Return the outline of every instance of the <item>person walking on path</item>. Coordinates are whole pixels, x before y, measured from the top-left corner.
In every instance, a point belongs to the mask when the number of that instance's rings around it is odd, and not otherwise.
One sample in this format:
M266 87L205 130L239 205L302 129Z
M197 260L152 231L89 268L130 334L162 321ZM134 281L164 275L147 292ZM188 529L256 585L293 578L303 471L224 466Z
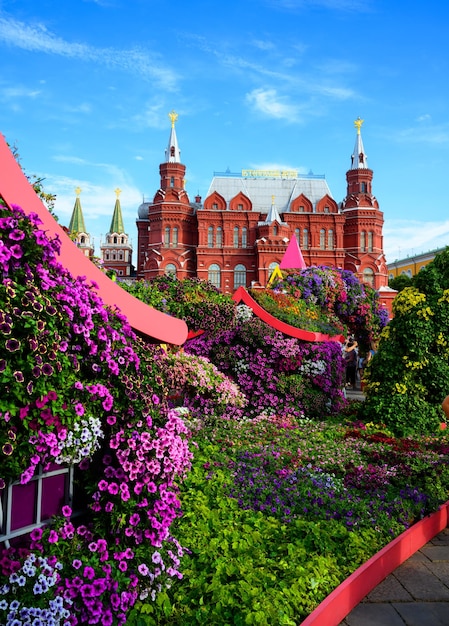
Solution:
M350 387L354 390L356 389L356 385L357 365L358 361L357 348L357 342L350 336L345 343L343 351L346 369L346 387Z

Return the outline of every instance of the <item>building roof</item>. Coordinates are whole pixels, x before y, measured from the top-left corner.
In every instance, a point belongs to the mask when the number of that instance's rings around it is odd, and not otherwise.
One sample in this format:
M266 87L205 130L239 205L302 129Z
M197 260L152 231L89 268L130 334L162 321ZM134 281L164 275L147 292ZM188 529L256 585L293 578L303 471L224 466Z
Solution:
M77 195L69 225L69 232L73 234L87 233L83 214L79 196L81 189L77 188L76 191Z
M110 227L109 229L109 233L125 234L124 224L123 219L121 207L119 197L121 190L116 188L115 192L117 197L116 200Z
M179 115L173 111L167 115L169 115L171 122L171 129L168 146L165 152L166 156L166 162L177 163L181 163L180 156L180 152L177 139L175 128L175 123Z
M356 139L355 143L354 150L351 157L351 169L368 169L367 156L365 152L361 135L361 127L364 121L359 118L355 120L354 124L357 129Z
M326 195L332 196L324 175L304 175L298 176L297 172L267 172L251 170L243 170L243 175L230 173L215 173L207 193L207 197L215 191L225 199L228 205L232 198L241 192L248 197L252 204L253 211L268 214L273 204L273 196L278 213L288 212L292 200L302 194L310 200L313 206Z

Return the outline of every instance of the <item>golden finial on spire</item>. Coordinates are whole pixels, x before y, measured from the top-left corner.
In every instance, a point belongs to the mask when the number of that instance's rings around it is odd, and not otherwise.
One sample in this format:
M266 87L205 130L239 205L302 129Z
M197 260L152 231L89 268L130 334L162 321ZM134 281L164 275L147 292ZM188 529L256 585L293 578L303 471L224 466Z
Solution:
M173 109L168 115L171 121L171 125L173 129L174 126L176 121L177 121L178 115Z
M354 122L354 124L357 129L357 134L360 134L360 130L362 125L364 121L359 116Z
M122 191L121 189L117 187L114 191L116 195L117 200L118 199Z
M271 196L272 204L273 206L275 202L275 196L273 195Z
M77 196L78 198L82 190L78 185L75 189L75 192Z

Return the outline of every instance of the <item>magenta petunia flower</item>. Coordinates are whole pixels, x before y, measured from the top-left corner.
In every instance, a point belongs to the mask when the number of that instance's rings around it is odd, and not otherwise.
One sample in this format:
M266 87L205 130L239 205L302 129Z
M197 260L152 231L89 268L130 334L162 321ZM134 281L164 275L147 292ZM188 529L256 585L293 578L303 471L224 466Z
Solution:
M67 518L71 518L70 517L72 514L72 510L70 506L66 505L65 504L62 508L62 515Z
M20 241L24 239L25 237L25 233L21 230L17 229L13 229L9 234L8 238L15 241Z
M23 254L23 252L22 248L19 244L15 244L11 246L10 250L11 256L17 259L18 259L22 258Z

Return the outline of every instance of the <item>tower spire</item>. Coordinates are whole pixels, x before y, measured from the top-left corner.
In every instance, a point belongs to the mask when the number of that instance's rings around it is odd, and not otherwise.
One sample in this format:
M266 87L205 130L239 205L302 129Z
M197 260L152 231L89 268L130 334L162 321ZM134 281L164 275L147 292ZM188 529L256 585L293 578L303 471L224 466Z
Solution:
M355 143L354 150L351 157L351 169L368 169L367 157L364 148L361 133L361 127L364 121L359 117L354 121L354 125L357 130L356 139Z
M168 146L165 153L166 155L166 162L175 163L180 163L180 152L177 139L175 127L175 123L179 115L173 110L168 115L171 121L171 129Z
M81 188L78 186L75 190L76 198L72 214L69 225L69 233L76 235L80 233L87 233L83 214L80 199Z
M124 234L125 232L122 213L120 201L119 197L121 192L122 191L118 188L115 189L116 199L113 214L109 231L111 233Z

